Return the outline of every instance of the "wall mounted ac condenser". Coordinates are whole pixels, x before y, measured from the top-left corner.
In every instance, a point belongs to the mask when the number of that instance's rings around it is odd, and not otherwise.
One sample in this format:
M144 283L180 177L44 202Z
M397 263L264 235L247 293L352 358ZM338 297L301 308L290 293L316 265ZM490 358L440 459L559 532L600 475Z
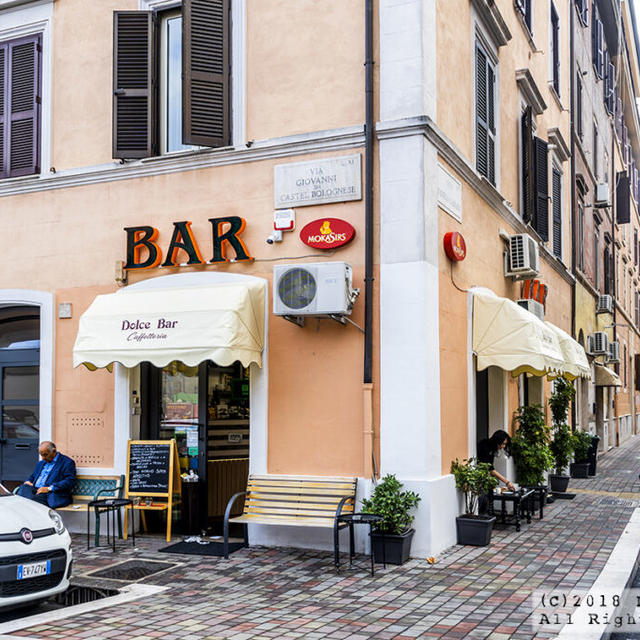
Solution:
M352 287L352 267L344 262L326 262L324 263L274 265L273 301L273 314L280 316L339 316L350 315L359 290Z

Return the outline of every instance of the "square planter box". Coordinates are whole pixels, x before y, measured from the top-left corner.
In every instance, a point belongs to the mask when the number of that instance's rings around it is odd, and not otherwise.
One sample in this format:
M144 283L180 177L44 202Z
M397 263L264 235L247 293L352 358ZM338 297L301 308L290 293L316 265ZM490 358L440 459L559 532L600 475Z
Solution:
M588 478L589 462L579 463L571 463L570 468L571 478Z
M549 477L550 488L553 493L562 493L566 492L570 481L570 476L558 475L554 474L550 474Z
M457 538L458 544L478 546L486 546L490 544L493 526L496 520L496 516L478 516L474 517L458 516L456 520Z
M371 533L371 540L373 549L374 559L376 563L381 563L385 562L388 564L401 565L409 559L411 543L415 530L411 529L402 535L394 535L388 534L384 535L377 533Z

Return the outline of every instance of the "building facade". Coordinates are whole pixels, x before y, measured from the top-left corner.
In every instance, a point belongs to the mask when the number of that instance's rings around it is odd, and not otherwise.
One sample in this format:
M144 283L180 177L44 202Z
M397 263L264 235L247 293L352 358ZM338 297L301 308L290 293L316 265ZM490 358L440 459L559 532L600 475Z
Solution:
M54 439L87 476L125 473L127 440L177 439L181 470L196 469L203 480L208 521L216 525L232 492L242 490L248 473L358 477L358 497L369 494L373 479L391 472L420 495L412 555L433 554L455 543L455 518L461 507L450 470L452 460L476 455L477 442L497 429L514 430L514 411L523 404L546 404L554 374L578 379L573 424L599 434L603 451L636 433L638 320L637 114L634 87L639 85L634 17L628 3L543 0L363 0L331 3L321 12L311 0L289 3L273 0L115 0L89 4L74 0L0 0L0 206L6 220L0 300L3 425L1 480L16 484L30 472L41 440ZM254 543L330 546L325 532L253 527L249 537ZM498 329L490 313L498 305L507 323ZM608 346L597 355L594 335ZM314 313L311 302L320 290L323 297ZM617 361L617 376L603 367Z

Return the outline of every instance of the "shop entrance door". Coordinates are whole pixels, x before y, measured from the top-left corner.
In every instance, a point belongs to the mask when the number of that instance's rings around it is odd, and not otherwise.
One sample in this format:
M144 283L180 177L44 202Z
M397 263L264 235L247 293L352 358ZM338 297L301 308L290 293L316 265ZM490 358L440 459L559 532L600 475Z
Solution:
M0 466L2 482L12 486L26 479L33 469L38 459L39 433L39 349L22 349L10 350L0 349L0 404L2 408L1 421L0 454Z
M201 512L206 514L209 522L222 520L229 497L246 488L249 463L249 372L238 362L225 368L208 361L192 368L176 361L161 369L146 364L142 369L142 409L141 438L146 439L176 439L181 473L195 472L199 476L201 483Z

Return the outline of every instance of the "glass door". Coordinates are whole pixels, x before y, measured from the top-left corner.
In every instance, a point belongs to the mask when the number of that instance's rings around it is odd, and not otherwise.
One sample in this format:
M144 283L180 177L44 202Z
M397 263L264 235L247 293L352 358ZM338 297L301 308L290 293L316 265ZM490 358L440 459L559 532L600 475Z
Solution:
M23 481L33 469L38 459L39 431L39 350L16 350L9 352L0 351L0 403L2 407L0 449L0 465L3 482L12 483Z
M158 438L162 440L175 439L177 443L178 454L181 474L193 469L198 474L199 434L199 367L190 367L180 362L173 362L160 370L160 387L161 405Z

